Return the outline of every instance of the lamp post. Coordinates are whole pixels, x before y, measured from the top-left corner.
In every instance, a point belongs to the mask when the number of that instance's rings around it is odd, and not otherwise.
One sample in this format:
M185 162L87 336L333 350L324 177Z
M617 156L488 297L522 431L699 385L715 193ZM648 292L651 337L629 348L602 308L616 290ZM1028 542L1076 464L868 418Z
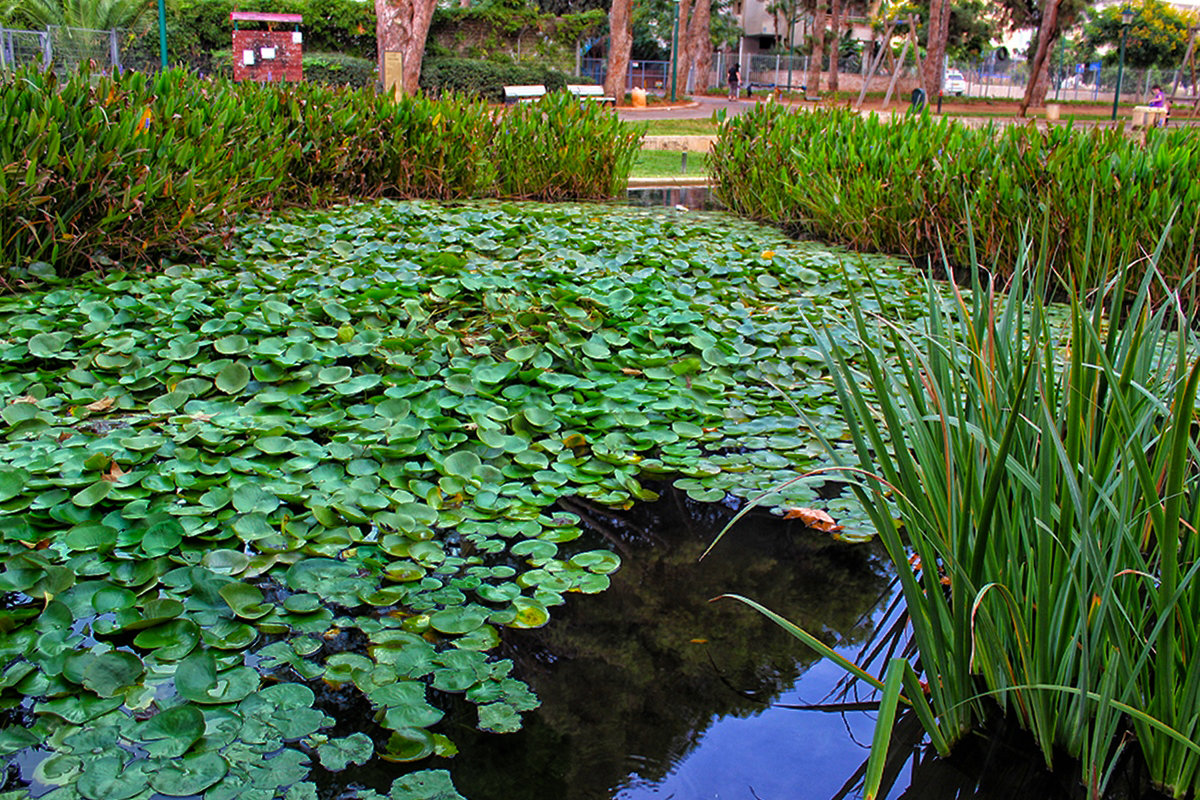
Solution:
M674 14L673 29L671 75L671 103L676 102L677 75L677 67L679 44L680 0L674 0Z
M1127 7L1121 12L1122 31L1119 55L1119 60L1117 77L1113 103L1112 116L1112 120L1116 121L1119 98L1121 90L1126 47L1127 34L1132 23L1134 15L1133 10Z

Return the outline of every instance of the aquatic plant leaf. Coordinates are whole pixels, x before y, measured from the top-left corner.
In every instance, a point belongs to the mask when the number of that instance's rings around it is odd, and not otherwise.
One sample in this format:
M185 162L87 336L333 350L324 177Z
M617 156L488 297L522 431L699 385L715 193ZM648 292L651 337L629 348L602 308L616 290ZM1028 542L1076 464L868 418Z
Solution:
M80 795L88 800L124 800L137 795L145 790L149 782L145 762L135 761L126 765L123 758L116 756L106 756L87 762L75 786Z
M386 761L399 762L408 762L420 760L434 753L434 742L432 734L420 728L404 728L399 730L394 730L383 749L378 752L379 756Z
M214 382L217 389L227 394L236 394L244 390L250 382L252 376L248 367L240 362L229 362L217 375Z
M425 770L407 774L394 781L388 795L388 800L466 800L454 788L449 772L445 770Z
M236 667L218 672L214 656L209 651L198 651L180 661L174 676L176 690L182 698L201 704L216 704L236 702L256 691L259 685L259 675L250 667Z
M228 764L218 753L212 751L186 755L181 758L168 760L159 764L150 779L150 784L158 793L173 797L183 797L199 794L222 779L228 771Z
M152 757L165 758L176 758L183 755L205 733L205 720L202 712L193 705L180 705L161 711L141 724L137 730L137 739L144 744Z
M496 733L512 733L521 729L521 719L519 714L510 706L505 703L498 702L480 706L478 710L478 723L477 727L481 730L490 731Z
M82 680L83 685L101 697L111 697L122 690L137 683L144 671L144 666L138 656L122 651L111 651L98 655L92 656L83 671Z
M331 771L340 771L344 769L350 764L366 764L374 754L374 746L370 737L363 733L357 732L346 737L330 740L318 746L317 751L322 767Z

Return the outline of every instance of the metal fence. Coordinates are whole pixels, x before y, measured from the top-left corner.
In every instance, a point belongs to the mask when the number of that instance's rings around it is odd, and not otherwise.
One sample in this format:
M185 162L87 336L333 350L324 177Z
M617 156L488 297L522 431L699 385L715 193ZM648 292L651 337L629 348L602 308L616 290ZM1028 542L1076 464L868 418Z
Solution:
M97 69L107 71L121 71L128 68L145 69L157 67L157 61L147 58L146 37L141 37L114 29L103 31L57 26L50 26L43 31L35 31L0 28L0 68L35 67L39 69L51 69L60 73L72 72L82 64L88 64Z

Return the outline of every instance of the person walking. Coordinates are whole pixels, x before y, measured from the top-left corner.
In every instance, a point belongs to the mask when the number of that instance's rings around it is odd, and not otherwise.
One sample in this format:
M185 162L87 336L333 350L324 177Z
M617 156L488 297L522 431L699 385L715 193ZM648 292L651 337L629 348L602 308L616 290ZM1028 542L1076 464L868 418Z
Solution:
M739 81L739 64L735 62L729 67L728 71L729 99L732 101L738 99Z

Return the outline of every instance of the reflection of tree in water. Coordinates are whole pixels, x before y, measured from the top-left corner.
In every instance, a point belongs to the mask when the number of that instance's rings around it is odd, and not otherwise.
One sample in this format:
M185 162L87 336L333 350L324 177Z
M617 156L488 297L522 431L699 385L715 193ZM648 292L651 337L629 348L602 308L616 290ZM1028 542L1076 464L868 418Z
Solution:
M863 641L871 631L868 616L888 582L871 546L844 544L765 514L744 519L702 564L696 560L733 512L723 506L693 503L680 493L667 492L660 502L617 515L609 510L569 504L608 546L624 559L610 589L597 596L572 598L546 628L507 637L517 677L529 682L543 702L541 709L525 717L525 730L513 736L474 738L467 725L448 731L463 751L450 767L460 792L472 800L557 797L584 800L608 797L631 771L650 781L660 778L697 743L716 716L753 716L793 682L816 658L774 624L735 601L708 602L724 591L749 596L834 643Z

